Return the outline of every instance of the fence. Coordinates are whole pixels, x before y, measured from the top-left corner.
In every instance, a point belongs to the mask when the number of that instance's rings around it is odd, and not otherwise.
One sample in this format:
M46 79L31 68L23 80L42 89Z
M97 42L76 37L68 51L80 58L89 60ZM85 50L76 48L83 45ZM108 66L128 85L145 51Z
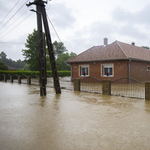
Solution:
M122 78L111 82L111 95L121 96L128 97L137 98L144 99L145 97L145 84L144 82L140 82L136 80L127 78Z
M0 80L6 82L16 83L29 84L35 85L39 86L39 77L37 76L29 77L25 75L20 76L16 75L13 76L9 75L2 75L4 76L0 76ZM61 89L73 90L73 83L71 82L71 78L69 77L63 77L61 78L60 76L59 80ZM47 79L47 85L45 86L53 88L54 87L53 78L49 76Z
M71 82L71 78L69 77L68 77L59 78L59 80L61 89L72 90L80 91L97 93L111 95L121 96L135 98L150 100L150 82L140 82L133 79L125 78L119 79L114 81L106 80L99 80L93 77L88 77L81 79L74 79L74 82ZM15 75L16 76L4 75L2 76L0 76L0 80L2 80L5 82L13 82L26 84L30 84L39 86L39 80L38 76L34 76L33 78L25 76L25 74L23 77ZM51 77L47 78L47 87L54 87L53 79L54 78Z
M80 80L80 90L86 92L101 93L102 95L102 81L97 79L93 77L87 77Z
M78 82L74 81L76 84L74 86L78 87L77 83L78 84L80 84L80 88L76 88L75 90L85 91L89 92L100 93L109 95L113 95L127 97L143 99L150 100L150 82L140 82L133 79L125 78L120 79L113 81L107 80L103 80L101 81L95 78L91 77L87 77L83 79L78 79Z

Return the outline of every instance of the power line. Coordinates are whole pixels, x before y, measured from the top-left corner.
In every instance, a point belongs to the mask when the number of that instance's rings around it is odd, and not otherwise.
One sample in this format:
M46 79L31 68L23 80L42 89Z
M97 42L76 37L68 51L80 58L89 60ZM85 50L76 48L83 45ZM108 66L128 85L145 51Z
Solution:
M1 29L14 17L21 9L25 4L26 4L27 0L17 11L5 24L0 28Z
M21 16L12 23L10 24L12 25L2 31L1 34L5 31L7 30L15 23L27 12L29 11L27 9Z
M13 7L3 19L0 23L1 24L4 20L10 13L18 3L20 0L17 1L17 2Z
M60 38L58 34L53 25L47 13L46 13L49 21L53 28L60 42L61 42Z
M4 35L1 37L0 38L0 39L7 35L8 34L18 26L24 21L31 15L32 15L32 13L30 14L23 20L12 29Z
M24 44L26 43L20 42L0 42L0 44Z

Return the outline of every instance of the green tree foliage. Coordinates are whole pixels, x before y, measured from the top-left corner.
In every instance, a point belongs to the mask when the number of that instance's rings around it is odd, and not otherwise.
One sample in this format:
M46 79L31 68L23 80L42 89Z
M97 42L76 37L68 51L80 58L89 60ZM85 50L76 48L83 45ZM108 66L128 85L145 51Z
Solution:
M24 62L25 61L29 66L29 69L33 71L38 71L39 69L39 62L38 64L39 60L38 45L38 32L34 29L33 33L28 35L25 45L26 49L22 49L23 55L25 58Z
M7 57L6 59L7 55L2 51L0 54L0 61L4 63L7 63Z
M150 49L148 46L141 46L141 47L146 49Z
M76 56L76 54L72 52L69 54L70 53L65 53L61 54L61 56L60 57L56 59L56 62L57 70L62 71L66 70L64 71L70 71L70 65L66 63L66 59L67 60L75 56Z
M62 55L63 53L68 51L67 50L63 43L62 42L58 42L56 41L54 42L53 43L53 48L55 55L55 57L56 59L61 57L61 53Z
M0 70L8 70L8 67L2 62L0 62Z
M24 69L30 68L29 69L32 71L38 71L39 69L39 60L38 43L38 33L35 29L33 32L33 33L28 35L26 44L25 45L26 49L24 49L22 50L23 54L24 57L25 55L25 60L24 60L27 64ZM68 51L67 50L63 43L55 41L53 44L54 54L55 54L57 70L70 70L70 66L66 62L67 59L71 58L77 54L73 53L64 53ZM51 68L49 56L48 50L46 50L46 66L47 70L51 70Z

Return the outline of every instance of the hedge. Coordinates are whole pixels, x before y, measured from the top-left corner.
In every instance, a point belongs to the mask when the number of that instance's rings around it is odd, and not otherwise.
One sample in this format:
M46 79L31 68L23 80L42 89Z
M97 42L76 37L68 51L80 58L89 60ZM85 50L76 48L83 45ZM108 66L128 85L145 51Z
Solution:
M34 77L39 76L39 71L8 71L0 70L0 75L5 75L20 76L24 77L29 76ZM69 71L57 71L59 77L70 76L71 74L71 72ZM47 71L47 76L51 76L52 78L52 71Z

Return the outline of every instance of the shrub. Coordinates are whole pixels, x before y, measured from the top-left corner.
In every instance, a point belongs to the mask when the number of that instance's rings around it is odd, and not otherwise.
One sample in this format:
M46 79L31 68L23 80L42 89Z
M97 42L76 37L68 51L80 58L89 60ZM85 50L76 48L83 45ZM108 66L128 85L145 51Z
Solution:
M39 76L39 71L8 71L0 70L0 75L5 75L20 76L24 77L28 76L35 77ZM59 77L70 76L71 72L69 71L57 71ZM47 76L51 76L52 78L52 71L47 71Z

